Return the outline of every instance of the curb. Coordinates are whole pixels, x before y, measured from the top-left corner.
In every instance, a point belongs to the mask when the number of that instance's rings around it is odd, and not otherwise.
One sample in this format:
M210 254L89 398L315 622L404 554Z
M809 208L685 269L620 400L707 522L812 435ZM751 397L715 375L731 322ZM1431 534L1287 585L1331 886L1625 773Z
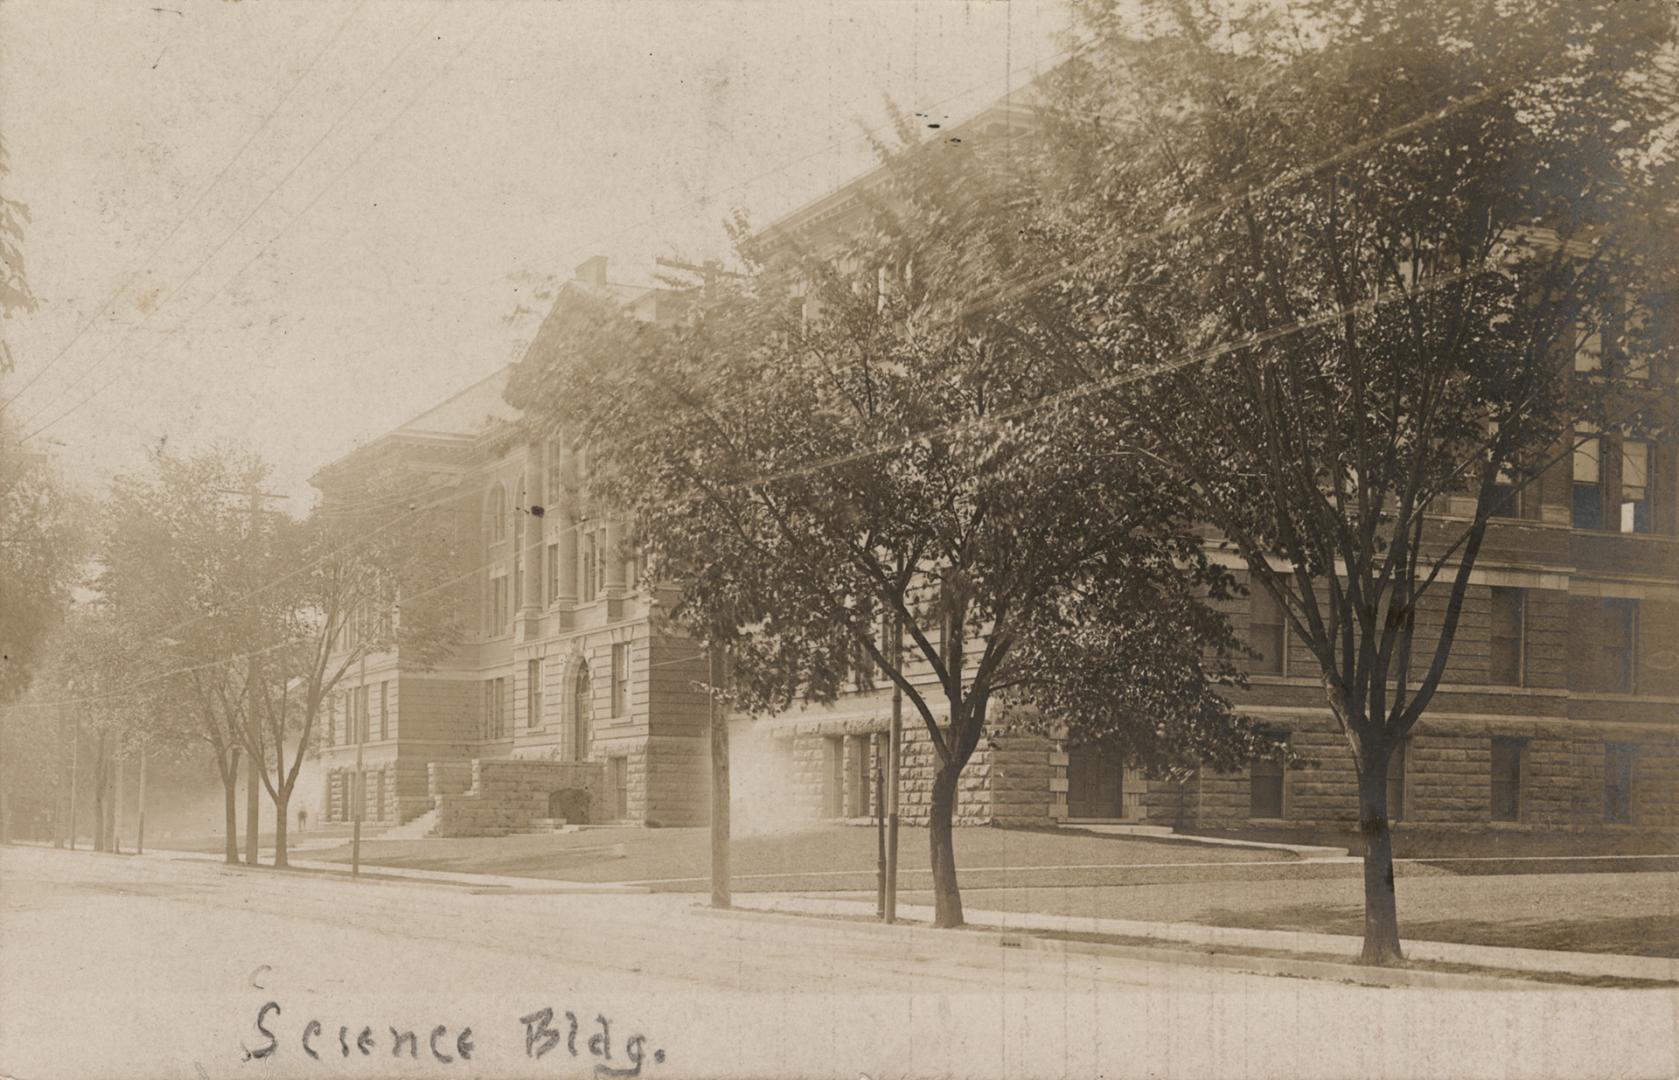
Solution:
M1510 973L1445 972L1412 968L1380 968L1313 958L1246 955L1162 940L1157 945L1076 940L970 924L961 928L941 930L919 923L889 924L814 914L801 914L747 906L719 909L697 905L691 910L704 916L743 921L773 921L809 927L814 923L830 933L928 943L927 935L961 935L965 943L1002 949L1014 949L1060 955L1079 954L1165 964L1186 963L1244 974L1315 979L1389 988L1420 988L1456 990L1541 991L1557 985Z
M268 864L226 864L219 855L167 851L161 856L170 860L212 866L231 871L274 873L345 879L380 885L403 884L440 886L467 890L477 895L648 895L653 891L641 886L616 883L577 882L555 879L465 874L446 871L428 871L411 868L363 864L359 877L352 876L349 864L311 860L291 860L288 866L278 868Z

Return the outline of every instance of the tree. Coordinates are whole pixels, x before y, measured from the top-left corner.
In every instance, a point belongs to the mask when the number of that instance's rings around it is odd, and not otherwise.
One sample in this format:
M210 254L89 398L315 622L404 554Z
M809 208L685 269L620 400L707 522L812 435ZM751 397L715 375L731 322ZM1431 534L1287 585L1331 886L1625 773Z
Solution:
M64 488L46 457L21 447L8 420L0 414L0 613L0 707L4 707L2 737L9 743L27 744L37 736L39 716L32 709L16 706L48 652L48 643L62 622L70 601L70 589L80 567L84 543L77 521L77 502ZM13 788L30 781L19 753L8 753L0 767L0 837L4 836L11 821Z
M273 613L261 622L278 627L284 646L261 658L262 675L253 677L256 722L245 728L244 749L266 765L260 776L276 811L275 866L287 866L289 803L306 756L313 749L322 711L344 678L371 656L397 651L405 669L423 670L445 655L458 641L462 617L450 588L456 584L459 543L449 497L437 498L435 485L422 475L377 468L362 471L336 490L336 497L299 526L284 526L265 579L279 584L257 603Z
M129 694L149 700L158 738L197 741L209 747L224 790L226 860L238 862L237 803L238 768L246 745L251 658L283 641L284 629L262 589L275 560L264 529L253 533L250 513L232 495L255 488L267 473L258 459L213 451L189 457L158 454L150 475L118 477L106 502L97 589L126 640L146 657L145 673L126 688Z
M655 326L576 289L562 297L556 333L522 364L507 393L541 435L567 438L586 448L588 511L628 518L659 579L681 583L673 613L706 648L727 650L736 704L752 713L779 712L797 701L829 702L878 675L899 688L919 716L935 762L929 828L937 926L963 923L951 835L960 774L999 712L1045 701L1077 710L1058 719L1102 725L1094 734L1175 762L1201 755L1238 760L1256 747L1252 729L1233 715L1215 687L1225 627L1203 604L1228 581L1204 556L1176 494L1127 449L1129 423L1071 401L1044 406L1055 422L1024 423L1013 408L1050 392L1041 367L996 320L962 311L973 274L1010 274L1016 246L1005 200L1014 189L1004 161L956 141L889 154L886 184L860 202L857 226L808 252L774 236L741 240L748 276L726 285L714 273L686 319ZM1160 666L1193 674L1140 686L1132 675ZM1092 692L1058 689L1057 677L1077 665ZM1195 612L1161 632L1173 612ZM900 628L903 651L882 624Z
M1389 963L1401 957L1385 784L1391 753L1426 711L1447 669L1476 561L1491 522L1517 490L1573 449L1575 424L1652 431L1671 421L1671 392L1638 375L1673 359L1673 291L1659 279L1675 234L1673 12L1655 3L1561 0L1329 0L1243 7L1150 0L1139 5L1078 4L1089 47L1047 84L1035 234L1064 268L1030 284L1034 300L1004 305L1070 380L1115 415L1139 421L1156 458L1193 496L1193 507L1246 561L1253 587L1272 595L1321 670L1324 691L1356 768L1365 863L1364 960ZM1599 330L1607 347L1599 371L1576 379L1572 357Z

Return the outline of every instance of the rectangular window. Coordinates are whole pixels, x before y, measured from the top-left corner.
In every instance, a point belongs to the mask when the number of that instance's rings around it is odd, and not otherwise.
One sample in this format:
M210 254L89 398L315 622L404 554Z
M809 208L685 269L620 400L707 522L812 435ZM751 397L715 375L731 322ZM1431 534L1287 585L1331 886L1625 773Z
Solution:
M1613 599L1603 601L1603 616L1600 642L1601 654L1602 690L1630 693L1635 690L1634 665L1638 601L1625 599Z
M1520 793L1523 749L1525 740L1518 738L1494 737L1491 748L1491 819L1497 821L1518 821L1520 814Z
M1650 478L1650 443L1625 439L1621 445L1621 495L1619 519L1619 530L1624 533L1646 533L1651 531Z
M1272 759L1255 759L1250 766L1250 797L1249 818L1280 819L1284 816L1285 775L1282 763Z
M599 545L597 533L590 531L583 538L580 589L580 599L584 602L594 601L598 591L597 572L599 557Z
M844 807L844 752L843 737L832 736L824 739L827 774L824 790L825 816L835 818L842 816Z
M358 713L357 736L357 741L364 743L369 741L371 735L370 726L370 687L365 685L357 688L357 709Z
M1618 351L1625 361L1625 374L1628 379L1645 380L1650 379L1650 364L1649 309L1640 307L1625 315Z
M628 645L624 643L613 644L611 651L611 716L617 717L626 715L627 709L628 676Z
M1519 686L1523 684L1524 655L1525 589L1494 586L1491 591L1489 642L1489 681L1494 685Z
M614 819L621 821L628 820L628 780L627 757L620 756L609 759L611 782L614 805Z
M384 821L384 815L386 784L386 776L383 770L375 773L375 788L373 808L373 818L377 821Z
M335 736L334 729L337 722L337 694L329 693L325 699L324 705L325 711L324 721L321 725L324 738L324 744L328 747L334 746Z
M1572 452L1572 522L1574 527L1585 529L1603 528L1603 501L1601 458L1601 438L1580 431L1576 436L1578 443Z
M490 739L499 739L507 736L506 715L508 700L508 679L504 676L486 680L485 684L485 725L486 737Z
M379 740L387 740L389 736L389 694L390 682L387 680L380 683L379 706Z
M1630 824L1633 819L1632 812L1633 780L1636 749L1635 745L1610 743L1605 745L1605 819L1607 823Z
M554 603L558 596L559 580L559 555L560 549L558 544L549 544L547 548L546 579L546 592L545 597L546 603L550 605Z
M527 728L539 728L543 721L543 664L540 658L527 660Z
M1396 746L1389 760L1386 784L1387 817L1390 824L1403 820L1405 809L1407 752L1410 739L1406 738L1400 741Z
M1252 672L1262 674L1284 675L1286 671L1287 626L1283 610L1270 592L1261 586L1253 585L1250 597L1250 645L1260 655L1252 661Z
M1600 329L1592 329L1582 322L1576 326L1576 346L1574 356L1574 371L1583 373L1600 371L1602 367L1602 337Z

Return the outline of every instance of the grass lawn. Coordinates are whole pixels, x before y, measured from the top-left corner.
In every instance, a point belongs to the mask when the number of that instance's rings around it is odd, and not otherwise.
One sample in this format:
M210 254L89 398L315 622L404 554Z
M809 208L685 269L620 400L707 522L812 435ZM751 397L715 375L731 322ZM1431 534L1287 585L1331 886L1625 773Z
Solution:
M702 891L709 888L709 831L704 829L599 829L567 833L524 835L494 838L363 841L362 860L366 864L591 882L638 882L660 891ZM1096 883L1119 873L1160 876L1237 864L1281 867L1296 861L1289 852L1200 845L1125 836L1106 836L1050 830L1030 831L976 828L956 831L957 865L964 884L1029 885L1048 880ZM818 826L782 834L740 837L730 846L733 887L742 891L779 891L797 888L872 889L875 884L877 841L875 830L856 827ZM900 834L900 872L906 887L929 879L928 831L905 827ZM349 862L349 846L305 853L304 858Z
M1516 947L1679 957L1679 877L1661 872L1482 875L1462 875L1424 864L1398 867L1397 888L1402 936L1413 939ZM1357 935L1362 932L1362 880L1356 876L1228 881L1127 886L967 889L963 900L970 911L1005 910ZM930 892L912 892L904 895L905 903L932 903Z

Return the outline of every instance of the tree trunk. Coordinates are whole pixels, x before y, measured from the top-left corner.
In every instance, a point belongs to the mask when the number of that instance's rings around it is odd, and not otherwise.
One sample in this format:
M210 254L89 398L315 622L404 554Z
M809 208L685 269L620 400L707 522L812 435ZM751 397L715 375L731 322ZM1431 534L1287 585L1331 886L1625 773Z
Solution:
M961 927L965 922L956 876L953 842L953 824L960 765L953 762L941 765L934 778L929 817L931 864L935 902L934 926L941 928Z
M1364 936L1360 962L1377 965L1391 964L1402 959L1398 927L1391 832L1387 815L1387 773L1391 752L1384 750L1367 756L1360 770L1360 829L1364 847L1363 859L1365 906Z
M247 753L246 846L245 860L248 865L258 866L259 844L259 823L261 772L265 766L259 756L253 753Z
M224 816L225 862L231 866L239 863L239 850L237 812L237 799L238 756L236 752L222 770L221 777L224 787Z
M94 776L94 851L103 852L107 851L106 811L107 803L108 765L106 753L107 735L102 731L99 736L96 752Z
M287 846L288 839L287 824L290 792L283 788L277 788L273 801L276 816L275 837L275 851L273 865L278 868L288 867Z

